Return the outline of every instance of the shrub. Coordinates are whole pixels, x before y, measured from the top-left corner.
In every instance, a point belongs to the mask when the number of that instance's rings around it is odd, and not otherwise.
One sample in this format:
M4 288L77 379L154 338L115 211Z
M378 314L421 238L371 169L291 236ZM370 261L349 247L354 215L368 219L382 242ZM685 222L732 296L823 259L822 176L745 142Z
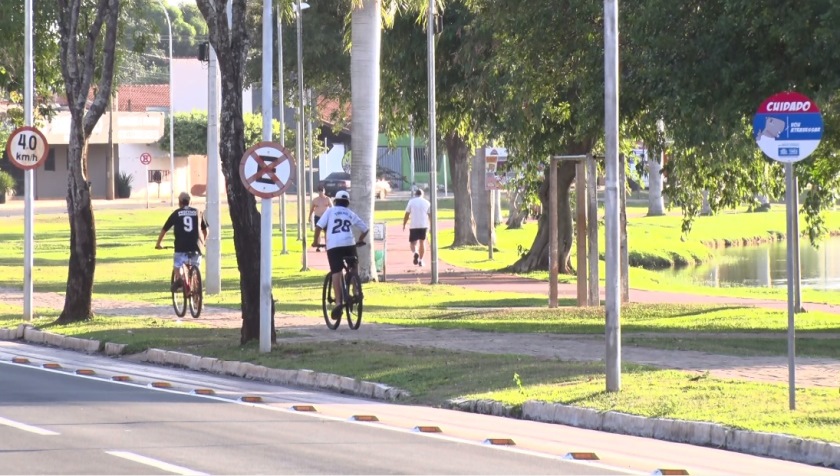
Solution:
M133 176L122 172L116 177L116 190L118 198L129 198L131 193L132 188Z

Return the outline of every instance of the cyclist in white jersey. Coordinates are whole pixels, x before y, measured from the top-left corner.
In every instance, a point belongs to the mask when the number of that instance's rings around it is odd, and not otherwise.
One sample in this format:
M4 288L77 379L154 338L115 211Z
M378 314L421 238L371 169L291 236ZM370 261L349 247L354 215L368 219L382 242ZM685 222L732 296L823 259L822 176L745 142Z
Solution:
M336 307L332 313L340 313L343 305L342 300L341 284L343 264L343 259L350 256L357 257L356 247L365 245L365 239L369 231L367 226L349 207L349 193L345 191L338 191L335 196L334 206L327 209L316 224L312 246L316 247L320 242L320 233L325 231L327 255L332 276L333 291L336 298ZM357 240L352 232L354 227L360 230L361 234Z

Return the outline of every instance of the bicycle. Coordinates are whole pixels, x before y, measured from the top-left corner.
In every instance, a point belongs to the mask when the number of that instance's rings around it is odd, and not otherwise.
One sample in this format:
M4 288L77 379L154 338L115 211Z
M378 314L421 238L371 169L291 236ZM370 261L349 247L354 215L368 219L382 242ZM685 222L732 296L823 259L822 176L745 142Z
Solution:
M203 307L203 286L201 272L198 266L193 266L191 263L192 259L201 254L197 252L187 253L189 259L182 265L183 275L187 278L177 290L174 286L179 277L179 271L173 268L171 276L170 286L172 297L173 308L177 317L184 317L188 307L192 317L197 319L200 315Z
M348 325L352 330L356 330L360 327L363 311L363 299L362 284L357 272L356 267L358 260L356 256L348 256L343 258L343 267L342 272L345 278L341 280L342 301ZM328 328L334 330L339 327L341 320L340 313L337 319L333 319L332 312L336 301L333 295L332 272L328 272L325 277L322 293L322 306L324 318ZM359 248L367 243L360 242L355 245Z

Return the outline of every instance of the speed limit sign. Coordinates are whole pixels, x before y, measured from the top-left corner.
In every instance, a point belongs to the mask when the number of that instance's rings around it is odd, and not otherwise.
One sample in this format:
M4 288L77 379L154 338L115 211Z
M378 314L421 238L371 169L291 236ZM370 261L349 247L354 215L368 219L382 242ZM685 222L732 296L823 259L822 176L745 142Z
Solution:
M38 129L28 126L16 128L9 137L6 148L7 154L13 165L21 169L25 170L36 169L47 158L49 150L49 146L45 137Z

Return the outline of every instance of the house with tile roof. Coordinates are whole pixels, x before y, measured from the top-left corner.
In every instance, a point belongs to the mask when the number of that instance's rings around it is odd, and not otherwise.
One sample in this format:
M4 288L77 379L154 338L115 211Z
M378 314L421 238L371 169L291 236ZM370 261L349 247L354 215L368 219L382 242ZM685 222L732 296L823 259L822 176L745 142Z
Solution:
M148 195L154 200L159 199L168 201L173 187L177 195L180 191L203 190L206 186L206 156L175 157L174 177L170 166L169 151L161 149L158 142L164 133L165 118L172 105L175 112L207 111L209 84L206 65L195 58L174 58L172 67L173 81L173 104L170 104L170 84L121 85L117 87L116 102L112 120L110 112L106 112L98 122L90 139L88 150L88 174L94 198L105 198L107 189L106 163L109 155L109 133L113 140L114 175L126 174L132 178L132 196ZM56 102L62 110L51 121L41 127L51 147L48 158L35 174L35 199L62 198L66 196L66 178L70 119L66 97L57 97ZM247 89L243 96L243 112L251 112L251 94ZM143 164L140 159L147 154L151 157L151 164ZM222 177L220 188L226 186ZM92 91L88 99L94 98Z

